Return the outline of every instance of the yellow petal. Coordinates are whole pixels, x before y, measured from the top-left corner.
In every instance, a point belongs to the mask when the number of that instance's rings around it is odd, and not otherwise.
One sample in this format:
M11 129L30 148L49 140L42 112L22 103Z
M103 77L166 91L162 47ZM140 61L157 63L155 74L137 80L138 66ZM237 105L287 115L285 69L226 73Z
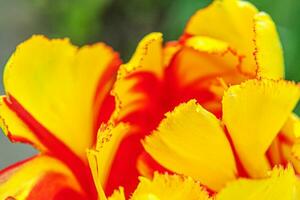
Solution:
M284 170L280 167L273 169L268 178L262 179L261 180L241 179L234 181L227 185L217 196L216 200L233 200L237 199L242 200L289 200L299 199L299 195L297 189L297 179L291 166Z
M210 199L206 191L200 186L198 182L195 182L192 178L188 177L182 177L178 175L174 175L162 174L155 173L152 181L148 179L140 176L140 182L137 188L130 199L133 200L170 200L168 199L177 200L187 199L190 200L208 200Z
M228 50L229 46L226 42L203 36L193 36L195 37L188 38L186 42L185 41L185 45L194 49L201 52L214 53L224 53Z
M217 118L203 108L193 100L192 100L187 103L179 105L173 112L166 114L166 118L162 121L157 130L151 135L147 137L143 143L146 150L155 160L163 166L177 173L193 177L194 179L198 180L203 184L214 190L218 190L222 188L226 182L235 178L236 172L236 168L234 159L230 145Z
M276 27L270 16L265 13L259 13L255 15L254 20L255 26L254 24L255 37L254 42L255 46L255 50L254 54L253 54L257 63L258 69L257 76L265 78L279 79L284 77L284 64L282 48L278 34L276 30Z
M71 189L75 192L82 195L83 194L78 183L75 178L71 171L63 164L59 161L52 158L48 156L37 156L25 161L24 161L1 171L0 172L0 199L5 199L10 196L20 200L25 199L35 199L39 197L43 199L50 199L54 198L58 194L60 190L65 189ZM46 184L50 184L47 187Z
M256 75L258 69L264 77L273 78L279 78L283 76L283 56L281 50L280 43L273 21L268 17L261 17L268 15L259 13L258 11L253 5L248 2L237 0L214 0L213 3L206 8L200 10L191 18L186 27L185 32L189 35L198 35L205 36L224 41L231 45L240 54L245 56L242 64L241 69L245 74ZM274 47L274 51L269 51ZM255 28L257 29L257 33L255 32ZM256 58L258 58L259 66Z
M117 102L115 115L119 120L136 111L143 109L148 106L151 102L151 96L156 95L152 92L158 92L154 88L158 87L158 79L161 79L163 74L163 61L162 54L163 56L162 41L162 33L151 33L144 38L139 44L133 56L130 61L126 64L121 65L118 73L118 77L116 82L114 86L113 93L116 98L116 102ZM150 83L153 91L149 91L149 89L144 87L144 82L149 85ZM150 78L149 80L146 78Z
M90 46L86 46L79 49L69 43L68 39L58 39L50 40L41 36L34 36L18 46L16 51L12 56L5 67L4 76L4 84L7 95L7 103L12 104L12 100L17 101L34 119L48 130L56 137L63 142L75 152L84 157L86 148L92 145L95 139L95 125L99 111L104 100L109 93L115 73L120 62L116 53L109 47L101 43ZM19 126L20 120L11 121L7 119L8 127ZM35 136L28 136L27 132L23 135L19 132L17 136L25 137L29 140ZM19 114L17 109L13 111Z
M292 82L282 81L274 81L265 79L263 80L250 80L238 85L230 87L224 95L222 103L223 105L223 120L233 141L234 146L241 161L248 174L253 177L264 177L266 173L270 168L265 156L267 150L276 136L279 132L298 101L300 93L300 88Z
M163 63L162 54L162 34L157 32L155 32L147 35L141 40L134 54L128 63L121 65L120 69L119 70L118 78L121 78L127 75L132 72L140 71L140 70L144 71L148 71L152 72L156 74L160 74L163 72L161 67Z

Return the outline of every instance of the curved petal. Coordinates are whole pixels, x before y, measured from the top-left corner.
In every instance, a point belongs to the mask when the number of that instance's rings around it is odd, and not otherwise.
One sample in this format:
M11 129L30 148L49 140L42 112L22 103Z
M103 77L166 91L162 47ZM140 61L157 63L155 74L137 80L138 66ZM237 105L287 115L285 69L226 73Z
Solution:
M270 173L268 178L262 179L260 180L242 179L237 180L230 183L217 195L216 200L228 200L236 199L259 200L284 200L299 199L299 192L296 188L299 181L295 175L292 168L290 166L285 170L279 167L280 168L274 168L272 172Z
M131 60L126 64L121 65L119 70L117 79L112 92L116 100L116 109L111 120L117 123L121 121L131 123L136 130L130 130L130 134L124 138L120 144L114 159L105 189L106 194L111 194L115 188L122 186L124 187L126 196L129 196L136 186L138 182L137 177L139 174L136 165L139 155L144 151L140 141L145 135L155 128L157 124L163 115L160 100L162 88L163 70L163 62L162 33L151 33L144 38L139 44Z
M129 149L127 145L125 146L128 148L123 149L124 141L126 141L134 131L133 127L122 123L118 123L120 124L114 125L102 126L98 133L98 140L97 145L95 150L88 150L88 156L94 179L99 194L103 193L102 188L105 190L105 194L110 195L114 190L120 186L123 186L127 195L129 195L133 191L136 186L138 181L137 179L138 175L135 165L136 161L136 156L134 152L138 150L131 145ZM136 145L140 145L138 141L135 141Z
M140 177L140 183L135 191L132 195L131 199L134 200L155 199L159 199L166 200L164 199L180 200L184 199L195 200L208 200L210 199L207 192L200 186L198 182L194 181L191 177L183 177L178 175L174 175L162 174L155 173L152 180L142 177Z
M113 89L113 93L116 98L116 109L115 116L119 122L119 120L134 123L143 124L143 126L148 126L151 122L151 117L155 118L157 109L153 109L154 105L159 105L157 98L160 94L161 81L163 73L162 44L162 33L151 33L144 38L139 44L133 56L129 62L120 66L117 79ZM141 112L145 113L146 111L150 115L146 122L142 122L145 117L139 117Z
M271 18L264 13L260 13L251 3L239 0L214 0L213 3L206 8L200 10L194 14L188 23L185 30L185 34L190 35L198 35L205 36L225 41L238 51L238 53L245 56L241 69L245 73L253 76L257 74L258 70L260 75L269 78L273 78L277 79L283 77L284 73L284 69L283 56L280 43L275 26Z
M71 171L63 164L59 161L49 156L44 155L40 155L16 164L4 170L0 171L0 199L5 199L9 197L12 197L16 199L25 199L32 200L43 199L47 200L58 199L87 199L87 198L81 188Z
M16 51L12 56L5 67L4 76L4 84L7 95L5 98L5 102L10 109L4 106L1 112L7 127L19 127L25 125L19 125L29 120L20 117L22 115L16 105L19 104L27 112L53 136L60 140L74 152L84 158L85 153L85 149L93 144L95 140L95 124L98 117L98 113L109 94L110 89L114 80L114 75L120 62L117 54L109 47L101 43L90 46L86 46L79 49L69 43L68 39L58 39L50 40L41 36L34 36L18 46ZM33 143L41 149L47 149L51 151L50 147L44 145L44 141L36 141L36 137L37 133L30 127L32 136L27 129L23 136L21 131L16 133L8 130L15 141L18 138L23 138ZM19 116L20 120L6 120L7 115ZM5 113L7 110L10 114Z
M222 103L223 105L223 119L238 155L245 169L251 177L264 177L270 168L269 164L266 159L265 153L270 146L272 142L279 132L288 118L299 99L300 93L300 87L291 82L283 81L276 81L264 79L262 80L250 80L245 82L240 85L233 86L228 89L224 95Z
M187 103L179 105L173 112L166 114L166 118L161 123L157 130L151 135L146 137L145 141L143 143L146 150L157 162L168 169L177 173L193 177L194 179L198 180L203 184L214 190L218 190L222 188L227 181L233 180L236 176L237 171L233 154L229 143L218 119L213 115L201 107L195 100L192 100Z

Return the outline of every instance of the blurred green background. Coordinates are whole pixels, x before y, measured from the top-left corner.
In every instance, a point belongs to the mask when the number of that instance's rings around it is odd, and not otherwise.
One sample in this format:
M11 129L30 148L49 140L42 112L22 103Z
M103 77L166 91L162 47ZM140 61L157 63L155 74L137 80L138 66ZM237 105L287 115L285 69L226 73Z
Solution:
M33 34L43 34L49 37L69 37L74 44L81 45L100 41L104 41L120 52L124 61L127 61L134 50L139 40L146 34L153 31L163 32L164 36L164 40L175 40L181 34L187 20L196 10L209 4L211 0L0 0L0 61L1 71L17 44L28 38ZM298 64L298 54L300 50L300 0L251 0L260 10L264 10L272 16L277 25L284 48L286 67L286 77L291 80L300 81L300 67ZM6 137L0 134L0 169L14 162L27 157L36 152L31 147L21 144L11 144ZM3 87L1 83L1 90L3 95ZM299 105L297 111L300 115Z

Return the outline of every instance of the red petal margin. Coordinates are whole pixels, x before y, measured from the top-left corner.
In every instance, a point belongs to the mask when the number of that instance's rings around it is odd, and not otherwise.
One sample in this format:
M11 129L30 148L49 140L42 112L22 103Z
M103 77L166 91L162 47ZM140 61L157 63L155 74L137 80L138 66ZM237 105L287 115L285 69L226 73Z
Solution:
M5 96L4 101L9 108L17 114L20 119L24 122L35 135L39 140L48 150L50 155L55 157L65 163L71 170L81 186L88 196L90 200L97 200L97 194L96 189L94 185L92 176L88 165L82 160L70 149L61 141L56 137L47 129L41 124L24 108L22 106L12 95L8 95L9 99Z

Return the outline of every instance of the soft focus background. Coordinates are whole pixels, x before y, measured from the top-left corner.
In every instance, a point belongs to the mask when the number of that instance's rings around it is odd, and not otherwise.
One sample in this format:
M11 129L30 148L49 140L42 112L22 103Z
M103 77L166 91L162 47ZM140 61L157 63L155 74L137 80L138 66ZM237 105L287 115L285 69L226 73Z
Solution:
M1 84L3 67L14 50L17 44L28 38L33 34L44 34L51 38L56 37L69 37L74 44L81 45L100 41L104 41L120 52L124 61L128 60L139 40L146 34L153 31L163 32L165 41L177 39L181 33L187 20L196 10L209 4L210 0L0 0L0 56ZM300 81L300 65L298 61L300 49L300 0L249 0L253 3L261 10L263 10L271 15L276 23L280 34L284 49L286 65L286 77L291 80ZM36 152L29 146L21 144L11 144L5 136L0 133L0 169L14 162L30 156ZM1 93L3 94L3 85L0 84ZM300 114L300 109L298 105L297 113Z

